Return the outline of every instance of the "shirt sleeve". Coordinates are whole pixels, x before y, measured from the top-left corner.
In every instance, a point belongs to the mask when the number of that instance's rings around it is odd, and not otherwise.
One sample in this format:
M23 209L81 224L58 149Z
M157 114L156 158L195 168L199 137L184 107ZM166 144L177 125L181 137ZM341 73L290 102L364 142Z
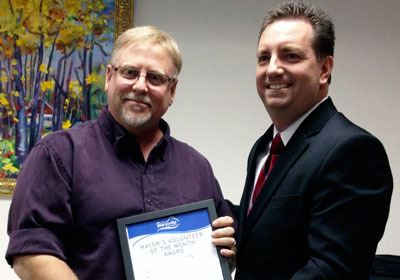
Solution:
M60 159L53 150L42 142L32 149L24 163L18 178L10 209L8 224L9 244L6 254L6 258L9 264L12 265L14 256L18 255L35 254L51 254L65 261L65 246L63 237L67 234L71 227L72 220L70 179Z
M215 178L215 191L216 189L215 203L217 211L217 214L219 217L224 216L230 216L233 218L235 218L231 211L229 206L227 202L224 199L222 192L218 183Z
M218 217L225 216L231 216L234 220L234 227L236 230L237 226L237 223L236 218L233 214L229 205L225 200L220 186L214 174L211 166L209 162L206 160L207 166L209 171L209 175L211 190L212 195L213 193L213 197Z

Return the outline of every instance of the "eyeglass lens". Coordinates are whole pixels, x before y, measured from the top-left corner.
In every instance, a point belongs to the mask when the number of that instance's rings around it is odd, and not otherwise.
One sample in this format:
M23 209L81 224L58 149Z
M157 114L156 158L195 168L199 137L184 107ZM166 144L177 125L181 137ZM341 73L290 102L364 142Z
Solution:
M123 78L136 81L141 75L140 74L140 70L136 68L129 66L122 66L120 67L115 67L115 70L119 72ZM170 81L172 79L165 75L160 73L152 72L147 72L145 77L148 82L152 85L157 86L163 85Z

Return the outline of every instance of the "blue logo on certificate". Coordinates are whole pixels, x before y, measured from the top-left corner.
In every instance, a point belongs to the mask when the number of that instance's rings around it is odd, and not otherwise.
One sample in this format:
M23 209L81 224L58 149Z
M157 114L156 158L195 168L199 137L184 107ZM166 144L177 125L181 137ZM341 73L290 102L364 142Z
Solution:
M180 220L172 216L168 220L164 221L157 222L156 224L158 229L157 231L167 230L170 229L174 229L178 228L180 224Z

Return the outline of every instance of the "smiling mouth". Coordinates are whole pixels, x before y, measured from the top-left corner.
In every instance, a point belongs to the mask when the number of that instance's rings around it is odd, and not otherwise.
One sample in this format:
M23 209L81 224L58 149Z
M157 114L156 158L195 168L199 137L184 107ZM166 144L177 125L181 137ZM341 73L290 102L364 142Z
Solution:
M265 86L269 89L281 89L286 88L290 86L290 84L280 83L275 83L273 84L268 84Z
M139 106L142 105L140 106L145 106L149 107L150 105L149 103L143 100L134 99L130 98L124 98L123 100L124 102L133 103Z

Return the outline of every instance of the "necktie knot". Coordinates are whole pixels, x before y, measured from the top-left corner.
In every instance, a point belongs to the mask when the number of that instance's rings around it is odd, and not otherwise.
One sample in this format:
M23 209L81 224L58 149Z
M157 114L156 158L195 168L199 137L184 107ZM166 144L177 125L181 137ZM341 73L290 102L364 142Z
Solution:
M279 154L283 151L284 147L284 145L280 135L280 133L279 133L273 138L271 146L270 153L274 155Z

